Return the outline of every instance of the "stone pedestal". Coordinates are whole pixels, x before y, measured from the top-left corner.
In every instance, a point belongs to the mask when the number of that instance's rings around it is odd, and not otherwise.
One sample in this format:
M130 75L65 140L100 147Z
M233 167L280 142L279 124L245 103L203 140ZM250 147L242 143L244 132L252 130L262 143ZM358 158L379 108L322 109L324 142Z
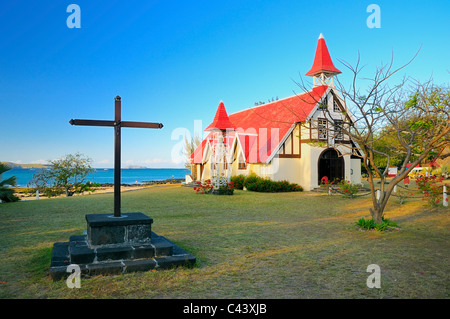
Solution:
M76 264L80 267L82 275L90 276L100 274L118 274L136 271L144 271L165 268L182 265L192 265L196 262L196 258L167 239L152 232L151 227L153 219L141 213L127 213L118 218L110 214L86 214L87 228L87 235L71 236L69 242L55 243L53 248L50 272L54 281L68 276L67 265Z
M92 247L96 247L112 245L122 245L145 244L150 243L151 239L151 224L153 223L153 219L141 213L127 213L118 218L108 214L86 214L88 243Z

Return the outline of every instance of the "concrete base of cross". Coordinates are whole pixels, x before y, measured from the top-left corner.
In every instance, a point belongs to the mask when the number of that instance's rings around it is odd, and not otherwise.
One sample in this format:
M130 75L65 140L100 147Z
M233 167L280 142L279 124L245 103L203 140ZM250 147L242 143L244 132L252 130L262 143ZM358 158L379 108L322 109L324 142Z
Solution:
M154 269L163 269L178 266L189 266L195 264L196 258L167 239L151 231L152 219L141 213L129 213L117 218L106 214L94 214L86 215L87 225L87 235L70 236L69 242L55 243L53 247L50 271L51 276L53 280L59 280L70 275L67 271L69 265L78 265L81 271L81 275L85 277L96 275L120 274L137 271L146 271Z

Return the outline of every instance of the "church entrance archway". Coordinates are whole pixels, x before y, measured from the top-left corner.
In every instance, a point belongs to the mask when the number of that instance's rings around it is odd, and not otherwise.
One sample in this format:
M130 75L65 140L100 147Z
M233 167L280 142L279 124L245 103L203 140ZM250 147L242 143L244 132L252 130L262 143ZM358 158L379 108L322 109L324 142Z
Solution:
M344 160L338 150L332 149L326 149L320 154L318 162L318 183L320 184L323 177L326 176L331 183L335 181L344 179Z

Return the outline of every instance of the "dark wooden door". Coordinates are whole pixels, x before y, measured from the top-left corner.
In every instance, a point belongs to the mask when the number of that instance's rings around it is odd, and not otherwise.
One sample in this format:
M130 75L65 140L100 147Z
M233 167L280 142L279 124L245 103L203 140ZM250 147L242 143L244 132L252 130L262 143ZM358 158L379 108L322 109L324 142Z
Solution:
M332 149L325 150L320 156L318 163L318 182L320 185L322 177L326 176L330 182L334 182L338 180L342 180L344 177L344 162L343 158L336 150Z

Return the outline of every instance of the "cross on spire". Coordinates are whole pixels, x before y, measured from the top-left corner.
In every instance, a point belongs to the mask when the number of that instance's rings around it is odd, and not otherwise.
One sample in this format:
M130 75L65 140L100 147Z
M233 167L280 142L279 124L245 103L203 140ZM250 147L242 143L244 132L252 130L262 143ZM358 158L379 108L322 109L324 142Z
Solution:
M147 128L158 129L162 128L163 124L159 123L139 122L121 121L121 96L115 96L115 116L114 121L102 120L92 120L72 119L68 122L72 125L91 126L103 126L114 127L115 154L114 159L114 217L121 217L121 200L120 195L121 173L121 127Z

